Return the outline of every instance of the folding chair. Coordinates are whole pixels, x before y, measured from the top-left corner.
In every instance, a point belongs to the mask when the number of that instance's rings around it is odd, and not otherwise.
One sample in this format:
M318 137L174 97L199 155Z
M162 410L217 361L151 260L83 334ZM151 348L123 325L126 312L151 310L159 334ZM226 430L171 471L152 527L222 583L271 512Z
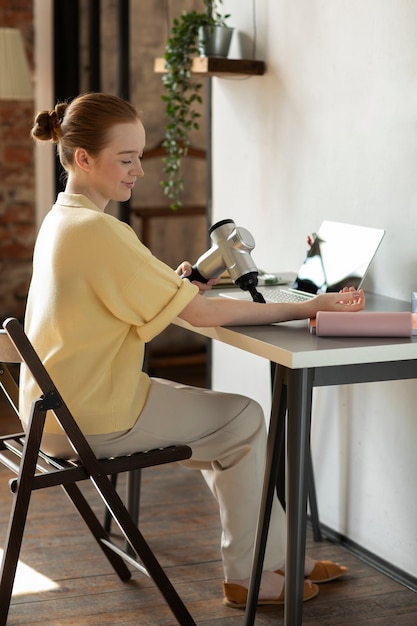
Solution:
M19 390L18 385L16 381L11 374L6 364L0 361L0 385L10 404L13 409L18 416L19 414L18 408L19 396Z
M195 622L169 580L129 513L111 482L111 476L119 473L191 458L191 448L187 446L175 446L102 460L97 459L56 387L18 321L12 317L3 322L4 330L0 330L0 362L8 363L25 362L41 390L41 397L33 402L27 432L0 437L0 462L18 475L9 481L10 490L14 495L1 568L0 589L0 626L5 626L7 619L28 510L32 491L57 485L62 487L83 519L108 560L122 581L127 581L132 577L126 563L133 566L153 579L181 626L195 626ZM87 479L91 480L137 558L133 558L113 542L94 513L76 483ZM80 462L67 462L47 456L41 452L40 447L46 416L48 410L53 412L79 457Z

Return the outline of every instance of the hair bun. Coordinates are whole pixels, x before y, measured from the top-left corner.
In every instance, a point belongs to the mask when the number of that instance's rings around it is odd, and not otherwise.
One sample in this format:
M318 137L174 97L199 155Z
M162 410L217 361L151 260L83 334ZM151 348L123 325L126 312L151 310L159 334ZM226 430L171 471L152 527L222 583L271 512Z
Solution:
M50 111L45 110L37 114L32 132L32 136L37 139L57 143L61 136L61 125L63 121L67 104L56 104L54 109Z
M55 109L49 112L49 119L51 136L52 140L56 142L59 138L61 134L61 125L63 121L66 108L67 108L67 104L63 103L60 103L55 106Z

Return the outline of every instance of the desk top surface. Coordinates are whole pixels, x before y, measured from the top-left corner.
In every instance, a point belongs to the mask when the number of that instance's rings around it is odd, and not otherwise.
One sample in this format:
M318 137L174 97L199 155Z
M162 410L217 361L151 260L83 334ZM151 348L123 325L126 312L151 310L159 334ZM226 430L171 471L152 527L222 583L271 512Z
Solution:
M244 350L292 369L407 360L417 358L417 335L410 338L389 338L317 337L310 333L307 320L281 323L273 325L205 328L196 328L179 319L175 324L207 337ZM409 302L366 293L366 311L410 311Z

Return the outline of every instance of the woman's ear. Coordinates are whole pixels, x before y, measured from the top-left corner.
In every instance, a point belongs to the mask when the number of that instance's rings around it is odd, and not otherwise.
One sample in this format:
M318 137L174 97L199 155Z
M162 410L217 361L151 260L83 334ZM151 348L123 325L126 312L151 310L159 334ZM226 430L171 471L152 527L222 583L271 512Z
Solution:
M80 168L85 171L89 171L91 166L91 159L89 155L86 150L81 148L77 148L75 151L74 156L75 165L76 165Z

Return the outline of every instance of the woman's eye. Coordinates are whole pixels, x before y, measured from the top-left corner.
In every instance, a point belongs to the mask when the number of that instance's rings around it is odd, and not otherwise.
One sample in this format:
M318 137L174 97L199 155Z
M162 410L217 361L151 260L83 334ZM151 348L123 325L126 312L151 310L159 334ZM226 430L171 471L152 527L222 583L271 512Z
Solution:
M123 164L130 164L133 162L130 160L125 160L127 161L122 161Z

